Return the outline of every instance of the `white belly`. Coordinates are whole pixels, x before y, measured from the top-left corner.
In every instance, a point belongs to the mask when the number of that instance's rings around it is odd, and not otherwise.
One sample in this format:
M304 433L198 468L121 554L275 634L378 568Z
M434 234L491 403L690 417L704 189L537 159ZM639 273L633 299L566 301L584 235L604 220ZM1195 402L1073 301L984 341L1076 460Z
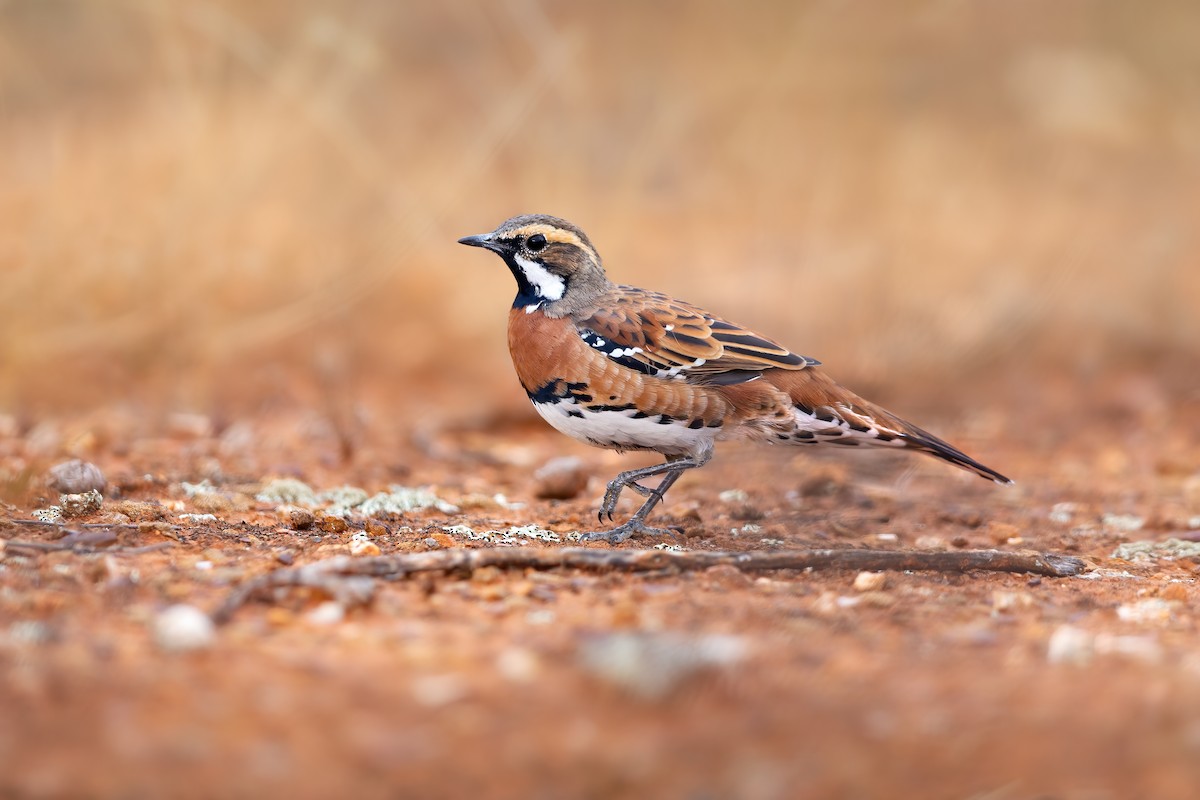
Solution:
M534 403L534 408L553 427L566 435L594 446L622 450L652 450L668 455L696 455L710 448L720 428L688 428L688 420L661 423L659 415L635 418L635 410L613 410L593 411L569 398L557 403Z

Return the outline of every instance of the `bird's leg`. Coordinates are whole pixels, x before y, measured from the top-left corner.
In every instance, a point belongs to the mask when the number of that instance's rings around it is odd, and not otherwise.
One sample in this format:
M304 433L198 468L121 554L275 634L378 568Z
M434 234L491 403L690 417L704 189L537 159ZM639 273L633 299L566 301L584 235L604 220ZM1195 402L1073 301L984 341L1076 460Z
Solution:
M596 531L582 535L584 540L605 540L612 544L623 542L635 533L654 535L664 535L671 532L646 526L645 520L684 471L702 466L707 462L711 454L710 449L696 456L686 457L669 457L664 464L623 472L609 483L600 512L601 522L606 514L610 520L622 489L628 486L647 498L646 502L639 509L627 522L609 531ZM636 483L639 479L665 473L659 484L652 489Z
M598 515L599 521L603 523L606 516L611 520L622 490L627 487L632 489L643 497L649 497L659 489L650 489L635 482L641 479L675 471L687 467L681 467L679 459L669 459L665 463L623 472L619 474L607 484L606 492Z

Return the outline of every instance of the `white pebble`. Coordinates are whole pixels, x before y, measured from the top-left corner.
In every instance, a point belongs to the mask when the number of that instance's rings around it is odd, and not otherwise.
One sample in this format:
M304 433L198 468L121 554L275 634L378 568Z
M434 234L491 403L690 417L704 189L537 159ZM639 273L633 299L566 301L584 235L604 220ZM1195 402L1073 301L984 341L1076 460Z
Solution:
M157 616L153 624L153 631L156 642L164 651L181 652L206 648L212 645L216 637L215 627L210 617L195 606L178 604L168 608Z
M1064 624L1058 627L1050 636L1047 648L1047 660L1053 664L1072 664L1078 666L1083 666L1089 663L1093 655L1094 649L1093 635L1088 632L1074 626Z
M342 604L335 601L327 601L319 604L306 615L306 619L313 624L329 626L338 624L345 618L345 609Z
M1117 617L1123 621L1144 624L1149 623L1163 624L1170 620L1174 603L1158 598L1149 598L1130 603L1123 604L1117 608Z
M876 572L862 571L856 576L853 583L853 587L857 592L879 591L884 589L887 584L887 575L883 572Z

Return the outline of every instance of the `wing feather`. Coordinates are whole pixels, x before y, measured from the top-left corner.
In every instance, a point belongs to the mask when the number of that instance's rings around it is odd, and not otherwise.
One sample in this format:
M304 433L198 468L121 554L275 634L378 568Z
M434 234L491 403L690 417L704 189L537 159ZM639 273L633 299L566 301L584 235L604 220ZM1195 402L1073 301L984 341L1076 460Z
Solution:
M694 306L662 294L619 285L606 296L602 306L576 320L577 329L584 342L623 365L651 375L675 378L694 383L737 384L756 379L767 369L800 370L820 363L812 359L798 355L770 339L750 330L713 316Z

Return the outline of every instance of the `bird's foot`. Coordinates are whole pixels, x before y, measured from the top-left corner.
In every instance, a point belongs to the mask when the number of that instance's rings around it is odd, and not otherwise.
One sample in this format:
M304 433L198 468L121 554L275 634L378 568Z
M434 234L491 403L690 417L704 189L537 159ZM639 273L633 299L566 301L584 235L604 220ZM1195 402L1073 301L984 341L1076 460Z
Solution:
M657 491L643 486L632 480L622 481L619 476L608 483L604 498L598 514L599 521L603 523L606 517L611 521L622 490L627 487L644 497L649 497Z
M634 535L653 537L679 536L679 532L672 529L657 528L646 525L640 520L631 519L627 522L611 530L587 532L581 535L581 541L605 541L615 546L627 540Z

